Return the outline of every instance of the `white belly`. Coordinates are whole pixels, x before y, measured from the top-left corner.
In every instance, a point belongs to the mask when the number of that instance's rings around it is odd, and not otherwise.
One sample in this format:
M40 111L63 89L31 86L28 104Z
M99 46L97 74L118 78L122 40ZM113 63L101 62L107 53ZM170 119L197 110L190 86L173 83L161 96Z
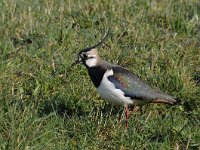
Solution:
M129 97L125 97L123 92L119 89L116 89L114 84L107 79L108 76L113 75L113 71L112 70L108 70L104 75L100 85L97 89L98 92L102 98L114 104L121 105L133 104L133 102Z

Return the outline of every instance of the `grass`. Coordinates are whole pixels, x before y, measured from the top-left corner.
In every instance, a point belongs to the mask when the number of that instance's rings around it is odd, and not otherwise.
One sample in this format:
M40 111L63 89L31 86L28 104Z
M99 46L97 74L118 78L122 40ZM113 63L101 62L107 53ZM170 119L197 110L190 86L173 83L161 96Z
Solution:
M16 1L10 0L0 0L1 13L0 18L0 145L1 149L110 149L195 149L200 149L200 76L200 17L200 2L196 0L169 0L157 1L146 0L124 1L104 0L84 1L78 0L58 1L54 0L50 1L34 0L29 1L21 0ZM133 114L129 120L129 130L125 129L124 118L120 123L117 118L124 117L123 108L110 105L100 98L90 80L84 67L80 65L70 70L70 66L80 49L95 43L103 36L107 28L110 28L112 33L107 41L99 50L101 57L113 63L126 67L156 88L168 93L181 99L181 105L172 107L164 105L146 105L143 114L137 112Z

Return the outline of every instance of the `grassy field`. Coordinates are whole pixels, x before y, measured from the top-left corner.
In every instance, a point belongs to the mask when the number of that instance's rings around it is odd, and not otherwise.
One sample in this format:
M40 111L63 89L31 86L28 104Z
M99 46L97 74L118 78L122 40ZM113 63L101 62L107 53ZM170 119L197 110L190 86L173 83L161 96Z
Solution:
M0 127L0 149L11 150L29 150L100 149L118 149L123 150L127 149L146 150L200 150L200 4L199 0L96 0L90 1L74 0L29 0L0 0ZM112 106L100 98L90 80L83 65L70 68L71 63L77 58L77 54L81 49L94 44L101 39L108 27L111 31L111 34L106 42L99 50L101 57L113 63L124 66L148 82L154 87L175 96L181 100L181 105L177 106L155 105L150 104L145 106L142 114L138 112L134 113L129 120L129 129L125 130L123 107ZM122 120L118 121L120 116Z

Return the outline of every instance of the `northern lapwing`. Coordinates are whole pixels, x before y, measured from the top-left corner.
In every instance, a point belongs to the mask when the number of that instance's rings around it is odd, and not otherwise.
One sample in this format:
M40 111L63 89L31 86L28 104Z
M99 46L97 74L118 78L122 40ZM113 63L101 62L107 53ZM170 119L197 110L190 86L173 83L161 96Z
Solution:
M163 103L172 105L177 103L177 100L173 97L160 91L153 88L148 84L146 83L136 75L131 72L125 68L117 65L112 64L100 58L100 57L96 48L104 42L107 37L108 33L107 33L102 40L95 45L91 47L86 48L82 50L78 53L78 59L71 65L73 66L76 64L83 64L87 69L89 75L93 83L101 97L106 100L112 103L117 105L121 105L125 106L126 127L128 127L128 121L129 113L128 106L135 105L142 105L148 103Z

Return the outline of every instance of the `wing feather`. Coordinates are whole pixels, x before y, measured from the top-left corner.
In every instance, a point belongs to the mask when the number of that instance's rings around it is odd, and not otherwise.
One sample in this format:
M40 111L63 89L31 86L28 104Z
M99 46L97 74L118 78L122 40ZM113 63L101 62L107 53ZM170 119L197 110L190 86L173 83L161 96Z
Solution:
M140 78L124 68L117 66L113 67L112 66L113 74L114 75L108 76L108 80L112 82L115 86L116 88L121 89L124 93L124 95L133 98L131 99L144 100L148 102L151 102L156 99L172 99L172 97L159 91L154 89L149 85L142 80Z

